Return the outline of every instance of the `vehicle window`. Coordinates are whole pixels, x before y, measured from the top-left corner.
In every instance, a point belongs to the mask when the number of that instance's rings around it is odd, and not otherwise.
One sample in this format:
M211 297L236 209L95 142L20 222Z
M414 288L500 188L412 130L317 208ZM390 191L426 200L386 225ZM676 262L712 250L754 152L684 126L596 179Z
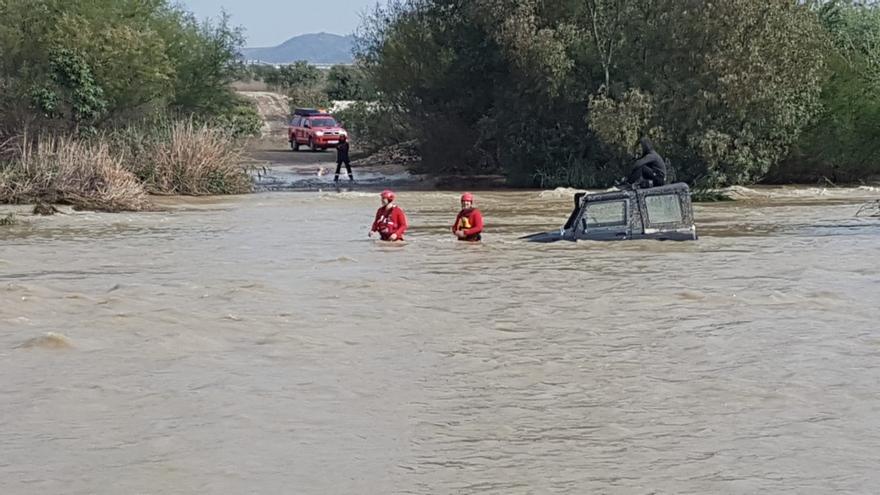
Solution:
M302 118L298 116L297 116L292 120L291 125L295 127L300 126L302 121Z
M668 195L654 195L645 197L645 202L647 209L649 224L663 224L680 223L683 221L682 216L681 204L678 196L673 193Z
M588 203L582 221L585 229L621 225L626 225L626 202L622 200Z
M336 126L336 122L333 118L329 118L325 117L326 118L316 118L311 120L311 125L314 127L332 127Z

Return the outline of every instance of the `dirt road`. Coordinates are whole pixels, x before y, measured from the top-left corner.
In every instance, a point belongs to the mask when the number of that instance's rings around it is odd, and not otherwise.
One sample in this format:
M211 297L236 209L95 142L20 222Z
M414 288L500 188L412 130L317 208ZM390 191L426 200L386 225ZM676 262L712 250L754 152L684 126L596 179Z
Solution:
M272 136L252 143L247 152L249 164L253 166L258 190L317 190L335 186L333 179L336 166L336 153L333 149L315 152L303 147L298 151L291 150L284 136ZM369 189L373 188L405 186L412 189L433 188L434 182L422 176L410 174L402 165L359 166L357 159L352 165L355 182L350 185L343 166L340 181L340 185Z
M287 140L287 120L289 112L289 100L283 95L266 91L239 91L240 95L253 100L263 121L262 137L252 142L247 151L248 164L253 167L257 190L317 190L335 187L333 178L336 167L336 152L332 149L321 152L314 152L303 146L300 151L292 151ZM414 190L445 189L495 189L505 187L501 176L469 176L465 177L416 175L409 172L405 163L396 163L396 153L386 154L380 153L367 159L360 159L357 142L352 142L354 185L348 182L347 175L343 174L340 181L341 186L370 190L390 187Z

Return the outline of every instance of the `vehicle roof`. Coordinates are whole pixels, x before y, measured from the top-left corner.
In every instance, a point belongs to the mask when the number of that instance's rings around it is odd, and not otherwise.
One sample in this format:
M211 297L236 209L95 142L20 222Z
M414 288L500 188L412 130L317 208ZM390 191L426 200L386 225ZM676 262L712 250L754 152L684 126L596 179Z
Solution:
M685 194L689 193L689 188L686 183L674 183L660 186L642 189L629 189L614 191L607 191L596 193L586 194L586 200L592 202L606 200L611 200L640 195L677 194Z

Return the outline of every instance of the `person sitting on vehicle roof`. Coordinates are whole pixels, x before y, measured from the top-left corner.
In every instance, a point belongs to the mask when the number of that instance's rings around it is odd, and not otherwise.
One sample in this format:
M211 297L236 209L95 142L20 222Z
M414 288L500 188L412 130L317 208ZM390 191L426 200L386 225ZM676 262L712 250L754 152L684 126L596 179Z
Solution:
M347 141L347 136L343 133L339 138L339 142L336 148L337 152L337 166L334 179L334 182L338 182L342 164L344 163L348 174L349 180L354 181L350 164L349 151L349 144Z
M481 240L481 233L483 229L483 220L482 215L479 209L473 207L474 197L471 193L467 192L460 197L462 208L458 214L453 225L452 230L459 240L475 242Z
M402 209L394 203L395 197L395 193L389 190L385 190L380 194L382 205L377 211L375 218L368 236L372 237L373 233L378 232L382 241L403 241L403 235L408 226L406 216Z
M667 169L664 159L655 151L652 143L647 137L643 137L640 141L642 152L642 157L635 162L631 171L625 183L637 188L647 188L661 186L665 184Z

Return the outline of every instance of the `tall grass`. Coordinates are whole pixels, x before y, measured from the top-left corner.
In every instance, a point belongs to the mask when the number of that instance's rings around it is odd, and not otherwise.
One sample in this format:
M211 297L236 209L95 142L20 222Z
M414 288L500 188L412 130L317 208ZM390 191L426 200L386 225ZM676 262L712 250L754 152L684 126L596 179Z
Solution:
M234 194L250 192L253 186L252 178L241 164L243 146L228 130L195 123L191 120L178 121L164 120L125 128L91 137L43 134L37 137L24 134L0 144L0 203L46 202L70 204L77 208L108 211L141 210L148 205L147 193L191 195Z
M141 179L149 192L156 194L207 195L218 194L238 194L252 191L253 182L245 167L241 166L243 148L227 130L197 124L190 120L163 123L155 126L139 127L129 127L114 134L112 138L118 147L123 150L125 165Z
M36 139L24 134L7 142L3 148L3 161L0 165L0 203L18 203L42 201L69 204L77 208L107 211L140 210L147 206L147 195L139 180L124 166L120 155L113 152L105 140L82 140L67 136L54 136L44 135Z

